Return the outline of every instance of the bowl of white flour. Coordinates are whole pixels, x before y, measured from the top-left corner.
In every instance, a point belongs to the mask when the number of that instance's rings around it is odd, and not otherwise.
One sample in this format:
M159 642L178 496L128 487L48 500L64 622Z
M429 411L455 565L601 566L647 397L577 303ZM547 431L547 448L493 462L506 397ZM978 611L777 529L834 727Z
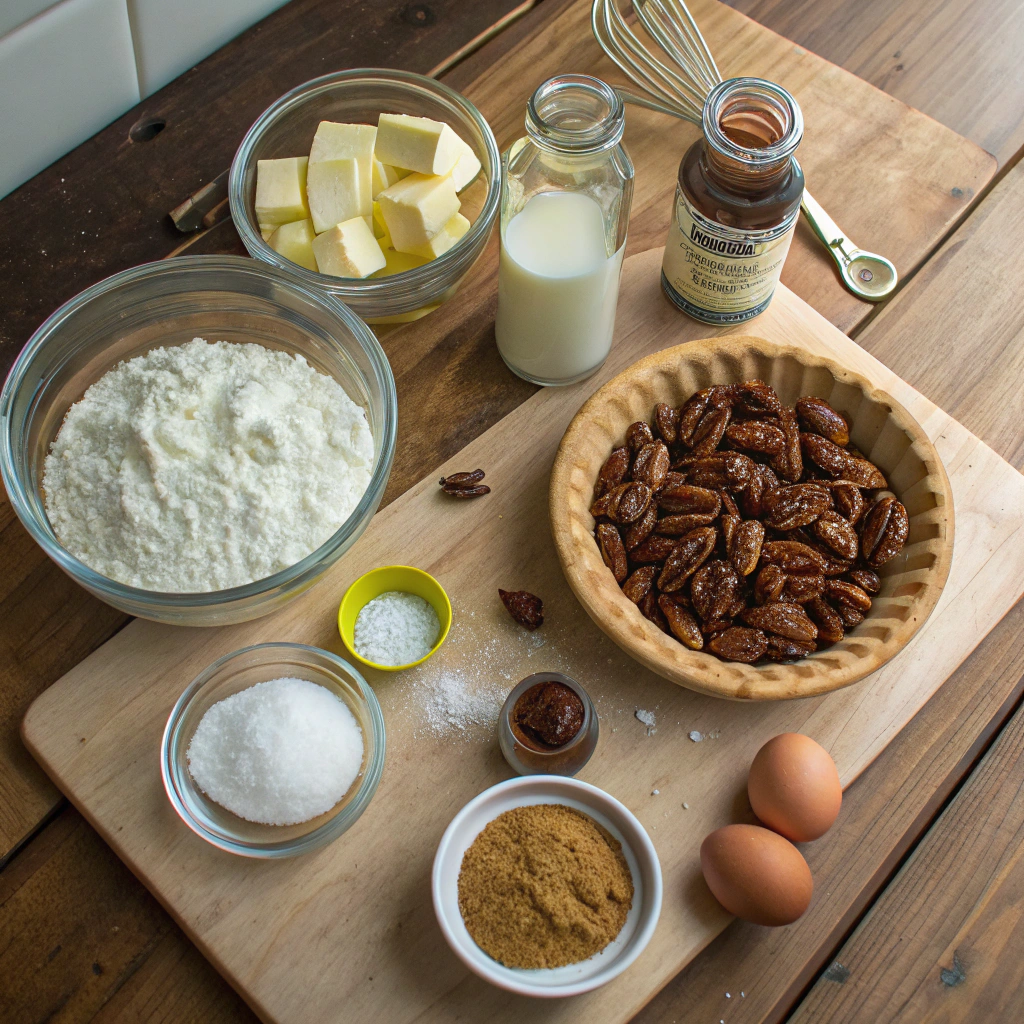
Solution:
M371 331L342 304L279 270L234 257L197 256L144 265L111 277L70 300L40 327L18 358L0 396L0 470L16 513L37 542L64 571L98 597L133 615L185 625L219 625L264 615L315 583L360 535L380 502L393 459L397 420L395 385L388 361Z

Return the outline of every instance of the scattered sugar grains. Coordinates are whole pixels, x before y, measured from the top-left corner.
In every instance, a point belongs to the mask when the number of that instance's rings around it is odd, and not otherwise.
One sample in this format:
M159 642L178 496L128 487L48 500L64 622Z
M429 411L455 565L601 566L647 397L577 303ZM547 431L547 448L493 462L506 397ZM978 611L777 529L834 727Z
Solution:
M71 407L45 461L43 484L47 516L67 551L104 576L129 585L160 592L207 592L243 585L291 566L323 544L346 520L368 488L375 446L364 412L332 377L317 371L301 357L257 345L195 339L186 344L155 349L110 369Z
M364 606L357 617L354 632L355 649L360 656L379 665L393 666L406 665L419 660L429 653L437 641L441 631L441 625L436 612L429 602L414 594L390 590L378 596Z
M195 782L212 800L246 820L271 825L290 825L307 821L331 809L345 795L359 774L363 755L362 731L348 706L329 689L307 680L286 677L256 684L213 704L202 717L187 750L188 769Z
M648 737L656 732L655 725L656 721L654 712L642 709L637 709L634 713L636 718L646 727Z

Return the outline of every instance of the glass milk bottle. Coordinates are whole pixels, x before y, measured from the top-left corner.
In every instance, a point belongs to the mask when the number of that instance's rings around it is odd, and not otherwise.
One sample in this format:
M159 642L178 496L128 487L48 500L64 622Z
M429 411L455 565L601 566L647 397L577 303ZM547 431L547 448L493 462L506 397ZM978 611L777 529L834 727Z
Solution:
M523 378L541 385L565 385L584 379L599 369L610 351L633 185L634 168L621 142L624 126L624 105L613 89L596 78L580 75L560 75L543 83L529 100L525 122L528 135L514 143L504 155L500 226L499 299L495 331L499 352L510 369Z

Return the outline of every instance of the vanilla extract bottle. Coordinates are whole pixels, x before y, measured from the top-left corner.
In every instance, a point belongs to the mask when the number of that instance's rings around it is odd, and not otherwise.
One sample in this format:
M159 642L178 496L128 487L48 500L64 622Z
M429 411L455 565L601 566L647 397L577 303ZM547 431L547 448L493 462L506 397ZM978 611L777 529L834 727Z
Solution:
M710 92L703 108L703 136L689 148L680 165L675 201L663 262L662 285L667 296L684 312L703 322L720 325L738 324L756 316L769 305L789 249L804 189L804 176L794 154L803 136L803 119L798 103L784 88L762 79L747 77L723 81Z

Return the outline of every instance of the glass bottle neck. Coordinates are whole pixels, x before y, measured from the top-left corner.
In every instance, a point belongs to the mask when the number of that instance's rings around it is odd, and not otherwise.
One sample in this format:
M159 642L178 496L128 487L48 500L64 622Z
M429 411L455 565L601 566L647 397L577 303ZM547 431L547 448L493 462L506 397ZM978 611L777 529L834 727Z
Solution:
M610 149L620 144L625 124L624 106L618 94L607 84L591 76L567 74L548 79L536 90L528 103L525 123L528 136L540 148L567 156L596 154Z
M746 197L761 196L782 186L792 170L793 156L802 138L803 130L802 114L794 98L778 85L759 78L737 78L720 83L708 96L703 111L703 161L709 178L730 191Z

